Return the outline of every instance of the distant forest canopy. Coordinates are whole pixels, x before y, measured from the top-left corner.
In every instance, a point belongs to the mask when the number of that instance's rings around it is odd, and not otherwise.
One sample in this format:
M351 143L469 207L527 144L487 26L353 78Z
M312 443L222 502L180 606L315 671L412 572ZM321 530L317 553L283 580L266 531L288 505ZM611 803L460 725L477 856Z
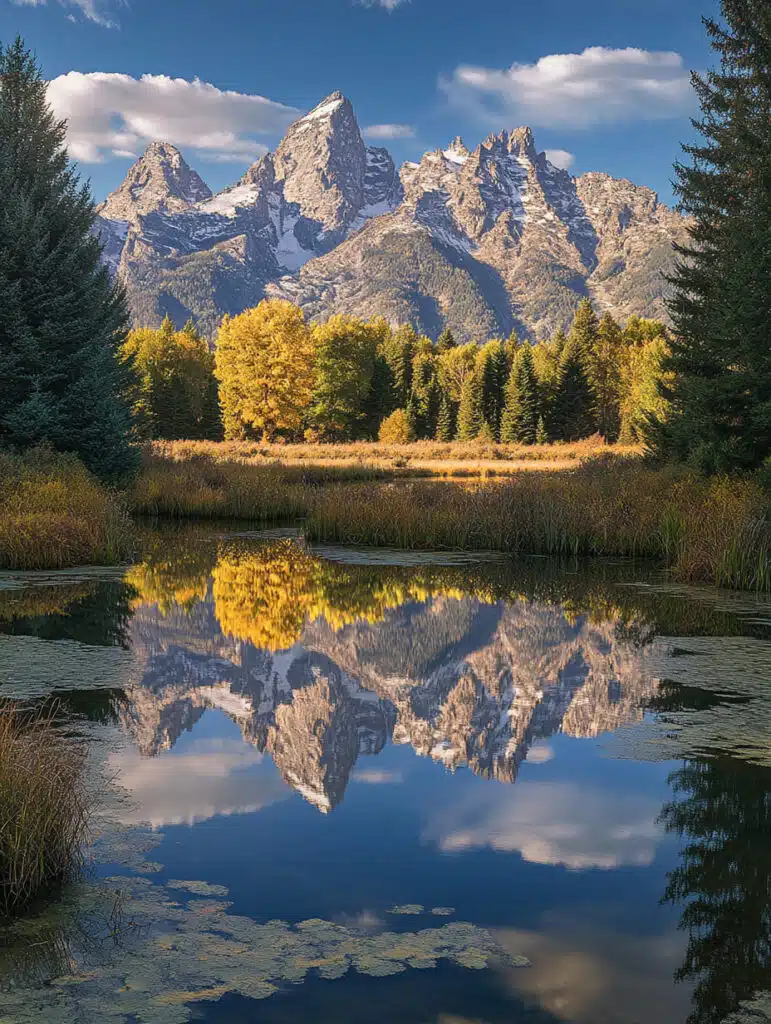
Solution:
M667 406L661 397L662 363L671 345L666 325L632 316L623 327L608 313L599 318L588 299L581 303L569 332L558 331L550 340L533 345L512 333L508 338L458 344L448 328L435 340L417 334L410 324L394 327L380 316L366 321L337 314L323 323L307 323L301 308L285 300L267 300L235 317L225 317L216 336L214 354L190 322L179 332L168 317L159 329L142 328L131 331L121 353L133 380L131 401L141 435L149 439L276 439L336 442L379 439L385 442L475 440L527 444L577 440L597 433L609 441L638 442L649 416L665 417Z

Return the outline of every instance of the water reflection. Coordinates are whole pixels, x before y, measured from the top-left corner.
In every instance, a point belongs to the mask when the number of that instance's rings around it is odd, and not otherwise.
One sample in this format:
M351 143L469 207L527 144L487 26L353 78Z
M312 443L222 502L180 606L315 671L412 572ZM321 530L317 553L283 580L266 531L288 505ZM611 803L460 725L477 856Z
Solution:
M118 725L122 741L109 755L109 770L135 800L121 811L124 824L147 822L155 829L187 826L167 857L190 858L197 867L172 878L202 877L208 858L233 864L234 906L256 885L261 903L240 910L256 920L321 918L377 924L396 901L467 902L461 918L492 929L499 944L534 961L533 970L511 972L510 990L540 1005L538 1014L510 1015L491 982L458 982L452 1012L478 1019L681 1024L692 992L691 1024L718 1024L769 985L771 750L769 616L737 601L640 586L635 568L598 565L578 573L537 563L363 565L339 552L325 558L291 538L259 541L158 536L125 581L84 579L26 589L0 587L0 686L12 696L40 697L56 690L68 713ZM348 978L345 998L306 982L318 1005L330 1001L329 1019L437 1019L435 1010L417 1011L421 990L435 996L456 979L452 973L435 981L393 982L392 1018L368 1013ZM228 1000L204 1020L251 1020L249 1008ZM274 1004L264 1019L301 1019L310 1004ZM596 739L627 761L602 760Z
M585 596L583 605L518 594L502 565L470 570L450 567L373 568L329 562L289 539L267 545L224 545L212 566L197 560L183 573L178 563L147 562L129 575L137 594L129 630L131 649L142 657L142 679L127 689L122 719L142 755L153 756L170 749L211 708L224 712L258 751L268 751L284 780L324 813L340 804L359 758L380 753L387 741L407 745L452 769L464 764L478 775L512 783L532 748L538 758L542 741L557 733L590 738L639 720L658 685L647 663L652 650L644 621L632 620L597 587Z

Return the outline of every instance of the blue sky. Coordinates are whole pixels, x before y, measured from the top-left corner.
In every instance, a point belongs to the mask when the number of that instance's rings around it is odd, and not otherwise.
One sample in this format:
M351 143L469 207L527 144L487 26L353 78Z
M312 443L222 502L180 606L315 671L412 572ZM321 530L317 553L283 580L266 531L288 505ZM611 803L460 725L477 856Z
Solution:
M132 160L152 137L174 142L213 188L233 182L259 153L275 146L288 122L337 88L347 93L371 139L389 147L397 161L412 159L460 134L471 148L491 131L531 123L539 148L549 150L574 173L599 169L657 189L665 201L671 201L671 166L689 129L693 100L687 81L687 69L708 67L713 59L699 18L718 12L715 0L326 0L0 0L0 40L21 33L43 63L57 110L71 120L71 147L99 199L119 183Z

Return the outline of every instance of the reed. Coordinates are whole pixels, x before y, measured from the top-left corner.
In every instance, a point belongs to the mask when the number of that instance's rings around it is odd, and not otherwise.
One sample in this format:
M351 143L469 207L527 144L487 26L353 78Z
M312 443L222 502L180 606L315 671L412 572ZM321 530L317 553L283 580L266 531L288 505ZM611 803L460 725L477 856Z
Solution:
M57 454L47 449L37 449L20 456L0 453L0 569L59 569L85 564L118 564L128 559L133 551L131 523L123 497L100 484L74 456Z
M0 914L8 915L19 911L49 888L71 878L82 866L82 853L88 830L88 802L85 785L85 750L74 744L57 729L55 706L42 714L25 710L7 701L0 705Z
M753 479L703 478L672 468L652 469L632 460L609 465L602 459L568 473L523 474L506 481L462 484L427 482L382 485L376 489L363 485L326 489L314 497L305 528L309 540L428 550L435 549L494 550L552 556L616 556L659 559L679 580L745 589L771 590L771 535L768 494Z

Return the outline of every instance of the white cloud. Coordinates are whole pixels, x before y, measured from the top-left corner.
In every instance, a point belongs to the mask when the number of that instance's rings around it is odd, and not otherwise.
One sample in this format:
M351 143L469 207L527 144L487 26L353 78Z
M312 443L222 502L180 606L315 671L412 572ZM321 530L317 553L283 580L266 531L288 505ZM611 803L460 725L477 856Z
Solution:
M72 71L49 82L48 97L57 115L68 120L68 144L71 157L85 163L99 163L111 157L134 156L151 141L163 141L196 150L202 158L241 161L255 159L268 148L254 137L267 133L281 133L298 115L298 111L260 96L221 90L215 86L197 79L190 81L159 75L145 75L138 79L122 74L97 72L86 74Z
M356 0L361 6L370 7L380 7L390 12L405 3L409 2L409 0Z
M352 780L361 783L372 785L397 784L402 783L404 780L402 773L393 771L372 769L362 769L353 773Z
M555 166L564 170L569 170L575 161L575 157L573 153L559 149L547 149L545 152L547 159Z
M377 125L372 125L364 128L363 133L367 138L388 140L399 139L410 139L415 137L415 130L412 125L404 124L381 124Z
M136 749L128 747L111 755L108 764L120 779L120 783L134 798L136 805L125 810L122 819L126 824L150 823L154 828L175 824L192 824L221 815L252 813L291 795L291 790L280 778L271 761L239 739L234 741L194 740L183 753L166 753L154 758L142 757Z
M113 4L104 3L99 0L56 0L64 8L78 8L86 18L106 27L115 27L116 23L112 19L107 12L110 6L125 6L125 0L114 0ZM11 0L18 5L33 6L41 6L46 4L49 0ZM72 15L68 15L71 20L75 20Z
M656 801L637 794L614 794L569 783L533 783L520 781L516 786L490 794L475 792L474 797L438 816L428 827L426 837L435 840L442 850L459 852L486 847L501 851L519 852L524 860L537 864L559 865L575 870L594 868L611 869L624 865L646 866L652 862L661 833L655 822L660 809Z
M440 85L453 103L496 127L507 121L511 125L526 123L534 126L584 128L599 124L633 120L654 120L679 116L688 111L693 101L689 74L680 55L673 52L655 52L634 48L618 49L591 47L578 54L554 54L542 57L535 64L515 64L506 70L460 65L449 79L440 79Z

